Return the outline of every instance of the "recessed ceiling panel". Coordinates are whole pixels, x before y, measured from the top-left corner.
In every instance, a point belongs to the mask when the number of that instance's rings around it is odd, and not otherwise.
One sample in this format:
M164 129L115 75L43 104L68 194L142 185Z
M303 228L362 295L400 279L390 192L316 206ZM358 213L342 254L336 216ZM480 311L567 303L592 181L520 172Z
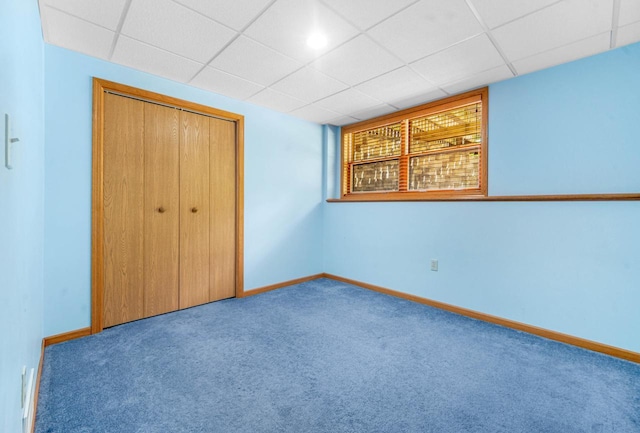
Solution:
M429 81L437 85L454 81L470 77L478 73L498 66L505 63L502 58L494 46L486 35L483 34L472 39L460 43L452 47L427 57L410 65L414 70L422 75Z
M216 68L262 85L269 85L303 66L300 62L287 57L272 49L243 36L237 39L209 64Z
M271 0L242 0L241 2L225 0L174 0L180 3L211 18L236 30L241 30L264 10Z
M128 14L123 26L122 33L133 38L198 62L203 63L210 61L213 56L236 35L234 31L195 12L170 0L132 0Z
M255 94L265 87L227 73L210 67L206 67L194 78L189 83L193 85L222 95L237 99L243 100Z
M612 42L617 47L640 41L640 0L241 0L39 0L45 42L199 87L238 100L247 100L312 121L343 125L398 109L411 107L512 77L512 68L522 74L609 50ZM307 45L308 37L319 31L329 40L325 47L313 49Z
M319 107L315 105L309 105L293 111L289 114L313 122L322 124L326 123L332 119L340 116L340 113L339 113Z
M403 62L373 42L366 35L361 35L339 47L333 51L313 62L312 66L328 75L338 79L350 85L355 85L367 80L385 73L402 66Z
M274 89L308 102L313 102L317 100L331 95L347 88L348 86L310 67L305 67L288 76L271 87Z
M470 0L473 4L485 23L489 28L493 28L543 8L551 4L558 2L558 0Z
M387 104L381 104L376 106L359 111L353 113L352 116L360 120L366 120L391 113L397 110L396 108L391 106Z
M314 0L278 0L245 31L246 35L269 46L286 55L302 61L309 61L334 48L357 34L357 29L318 1ZM307 40L313 32L319 32L325 34L328 40L325 48L314 50L307 45Z
M338 126L342 126L358 122L360 120L350 116L340 116L329 121L328 124Z
M436 89L430 91L422 92L410 97L402 98L392 102L392 105L400 109L410 108L415 106L424 104L448 96L445 92L440 89Z
M269 88L268 87L250 98L246 101L270 108L274 110L286 113L306 105L305 102Z
M348 89L317 102L318 106L345 114L349 114L371 108L380 105L381 101L366 95L354 89Z
M403 67L368 81L357 86L355 88L363 93L383 101L388 102L395 101L418 94L433 90L435 90L435 86L431 83L408 67Z
M324 0L324 2L344 17L349 20L361 29L364 30L378 23L411 4L417 2L417 0L347 0Z
M617 42L616 46L619 47L640 41L640 21L632 24L622 27L618 30L617 37Z
M610 32L605 32L598 35L576 42L531 56L514 62L513 65L519 74L524 74L539 70L584 57L586 57L606 50L610 43Z
M108 60L115 33L102 27L96 25L51 8L46 7L45 16L48 28L47 33L48 37L47 42L92 56Z
M158 75L181 82L186 82L194 76L203 65L149 45L124 36L120 36L112 57L112 61L140 70Z
M68 13L75 16L115 31L117 29L126 1L127 0L111 0L107 1L103 0L45 0L44 4Z
M442 88L450 94L455 94L462 93L468 90L484 86L507 79L513 78L513 74L509 68L505 65L501 65L501 66L477 73L472 76L443 85Z
M367 32L372 38L393 52L407 62L412 62L482 32L482 28L464 0L422 0L374 27Z
M493 35L511 62L587 38L611 29L613 9L613 0L566 0L491 31Z
M618 25L621 27L636 22L640 21L640 1L636 0L620 0L620 13Z

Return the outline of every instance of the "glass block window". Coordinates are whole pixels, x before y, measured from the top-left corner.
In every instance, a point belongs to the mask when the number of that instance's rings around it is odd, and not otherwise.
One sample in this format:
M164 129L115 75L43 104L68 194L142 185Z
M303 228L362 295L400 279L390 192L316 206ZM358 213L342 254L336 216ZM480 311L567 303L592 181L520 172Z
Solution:
M347 159L351 162L347 168L347 174L349 178L350 192L383 192L398 191L399 185L399 158L402 153L402 124L398 122L374 128L358 131L349 135L348 142Z
M479 185L478 172L479 174L479 153L476 151L463 151L459 152L439 153L436 154L414 157L410 159L410 171L409 190L448 190L452 189L459 190L477 188Z
M384 200L425 199L432 196L486 195L487 188L486 181L486 105L489 91L485 88L379 118L344 127L342 145L342 190L344 198L383 193Z
M410 129L409 152L410 156L409 179L408 190L416 191L431 190L456 190L477 189L479 185L479 162L482 140L482 102L477 102L444 111L409 120Z
M356 192L375 191L398 191L398 160L391 160L371 163L354 165L353 170L352 191Z

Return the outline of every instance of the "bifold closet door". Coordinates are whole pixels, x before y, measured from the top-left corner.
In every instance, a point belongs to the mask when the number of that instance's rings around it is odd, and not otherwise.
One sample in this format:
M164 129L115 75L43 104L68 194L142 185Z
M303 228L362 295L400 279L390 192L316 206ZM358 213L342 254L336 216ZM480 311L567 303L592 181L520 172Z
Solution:
M104 97L104 177L103 181L104 193L104 251L104 307L103 314L104 326L107 327L141 318L144 313L144 148L144 103L136 100L106 93Z
M174 108L105 92L103 116L103 272L103 326L107 327L235 296L236 285L237 189L236 123Z
M236 181L236 126L234 122L214 118L210 118L210 166L211 186L210 201L211 205L210 244L211 257L210 270L211 289L210 296L211 301L229 298L235 296L236 276Z
M210 190L209 163L210 159L209 146L210 131L209 117L193 113L182 111L180 115L180 209L180 288L179 305L180 309L210 302L210 275L209 271L210 259L209 245L210 241Z
M179 308L179 235L180 203L180 145L180 110L146 102L144 121L144 141L145 155L144 178L145 191L144 230L144 317L175 311Z

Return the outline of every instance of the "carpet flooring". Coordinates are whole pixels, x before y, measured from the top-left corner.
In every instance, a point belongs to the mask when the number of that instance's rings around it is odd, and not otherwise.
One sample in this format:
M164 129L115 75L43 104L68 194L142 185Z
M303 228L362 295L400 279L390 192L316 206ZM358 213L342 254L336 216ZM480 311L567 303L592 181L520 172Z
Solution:
M36 433L141 432L247 432L383 432L640 432L640 365L635 364L377 293L332 280L321 279L242 299L231 299L110 328L97 335L46 347L36 424Z

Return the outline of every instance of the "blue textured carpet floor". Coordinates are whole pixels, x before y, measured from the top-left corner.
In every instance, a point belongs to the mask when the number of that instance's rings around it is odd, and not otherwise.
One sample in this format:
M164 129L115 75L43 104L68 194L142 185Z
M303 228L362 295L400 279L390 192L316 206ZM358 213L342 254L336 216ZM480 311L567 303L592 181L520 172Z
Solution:
M440 432L640 432L640 365L612 358L326 279L322 279L243 299L227 300L111 328L96 335L46 348L36 423L36 433L117 432L248 432Z

